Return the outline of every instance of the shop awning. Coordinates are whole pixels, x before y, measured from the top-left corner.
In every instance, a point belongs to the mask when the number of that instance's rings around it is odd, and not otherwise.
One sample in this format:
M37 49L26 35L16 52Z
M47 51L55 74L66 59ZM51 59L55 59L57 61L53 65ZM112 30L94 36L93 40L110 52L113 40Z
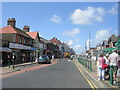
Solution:
M106 49L102 49L103 53L112 53L114 49L117 49L115 48L104 48Z
M37 49L32 47L31 50L33 51L37 50Z
M10 49L6 47L0 47L0 51L3 52L11 52L11 49Z

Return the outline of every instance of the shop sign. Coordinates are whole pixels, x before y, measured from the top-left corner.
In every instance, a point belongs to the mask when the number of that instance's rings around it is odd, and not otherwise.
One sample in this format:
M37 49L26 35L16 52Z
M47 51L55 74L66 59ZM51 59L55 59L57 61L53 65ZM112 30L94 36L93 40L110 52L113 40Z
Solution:
M9 48L13 48L20 49L31 50L31 47L29 46L22 45L22 44L10 43L9 46Z

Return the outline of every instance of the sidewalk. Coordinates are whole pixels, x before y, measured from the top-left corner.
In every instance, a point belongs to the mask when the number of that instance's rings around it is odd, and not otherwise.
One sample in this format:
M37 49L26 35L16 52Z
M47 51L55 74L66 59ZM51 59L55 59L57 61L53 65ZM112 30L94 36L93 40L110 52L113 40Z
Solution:
M32 62L28 62L26 63L25 63L14 65L15 68L13 70L13 66L12 64L9 68L8 66L4 67L0 67L0 75L2 75L10 73L17 71L20 71L20 68L18 67L22 66L35 64L35 62L31 63Z
M97 82L101 84L104 88L118 88L120 87L116 84L112 85L110 85L110 81L108 80L103 81L99 81L97 77L97 72L96 71L92 71L92 72L85 67L76 60L74 61L77 61L85 72L92 78Z
M36 64L36 62L30 63L32 62L28 62L26 63L18 64L14 65L15 68L13 70L13 66L12 64L9 68L8 66L4 67L0 67L0 75L8 74L11 73L18 71L22 70L21 69L20 67L22 66L33 65L31 64ZM55 62L58 60L56 59L50 61ZM35 66L30 66L33 67ZM38 63L38 65L39 65L39 64ZM22 69L23 69L23 68L22 67Z

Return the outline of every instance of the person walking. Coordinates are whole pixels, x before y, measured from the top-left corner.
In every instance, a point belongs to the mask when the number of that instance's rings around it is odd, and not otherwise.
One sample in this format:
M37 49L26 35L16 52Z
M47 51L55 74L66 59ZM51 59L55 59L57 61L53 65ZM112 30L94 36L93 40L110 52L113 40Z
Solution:
M13 64L15 64L16 56L14 52L12 58Z
M105 75L104 77L105 73L105 71L106 70L102 69L102 65L105 64L105 59L103 58L103 54L101 54L98 59L97 61L98 73L98 80L105 80Z
M113 71L114 83L116 83L116 78L118 66L118 62L117 58L118 58L117 50L116 49L112 51L114 52L110 54L108 58L108 59L110 62L110 66L114 67L113 68Z
M54 62L54 55L52 55L52 59Z
M120 82L119 77L120 79L120 49L118 52L118 58L117 59L118 63L118 67L117 72L118 82Z
M105 79L109 79L110 75L109 77L109 68L110 70L109 65L109 59L108 61L109 54L104 54L103 58L105 59L105 63L109 66L105 69Z
M8 63L9 68L11 64L11 58L10 54L7 55Z

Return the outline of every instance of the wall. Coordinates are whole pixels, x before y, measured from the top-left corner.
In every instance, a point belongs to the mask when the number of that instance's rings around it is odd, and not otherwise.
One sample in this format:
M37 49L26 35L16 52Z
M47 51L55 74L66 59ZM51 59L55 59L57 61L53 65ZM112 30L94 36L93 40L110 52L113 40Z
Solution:
M11 42L15 42L15 40L16 34L12 33L4 33L6 34L2 34L2 40L6 40ZM0 33L0 35L1 35L1 34Z

